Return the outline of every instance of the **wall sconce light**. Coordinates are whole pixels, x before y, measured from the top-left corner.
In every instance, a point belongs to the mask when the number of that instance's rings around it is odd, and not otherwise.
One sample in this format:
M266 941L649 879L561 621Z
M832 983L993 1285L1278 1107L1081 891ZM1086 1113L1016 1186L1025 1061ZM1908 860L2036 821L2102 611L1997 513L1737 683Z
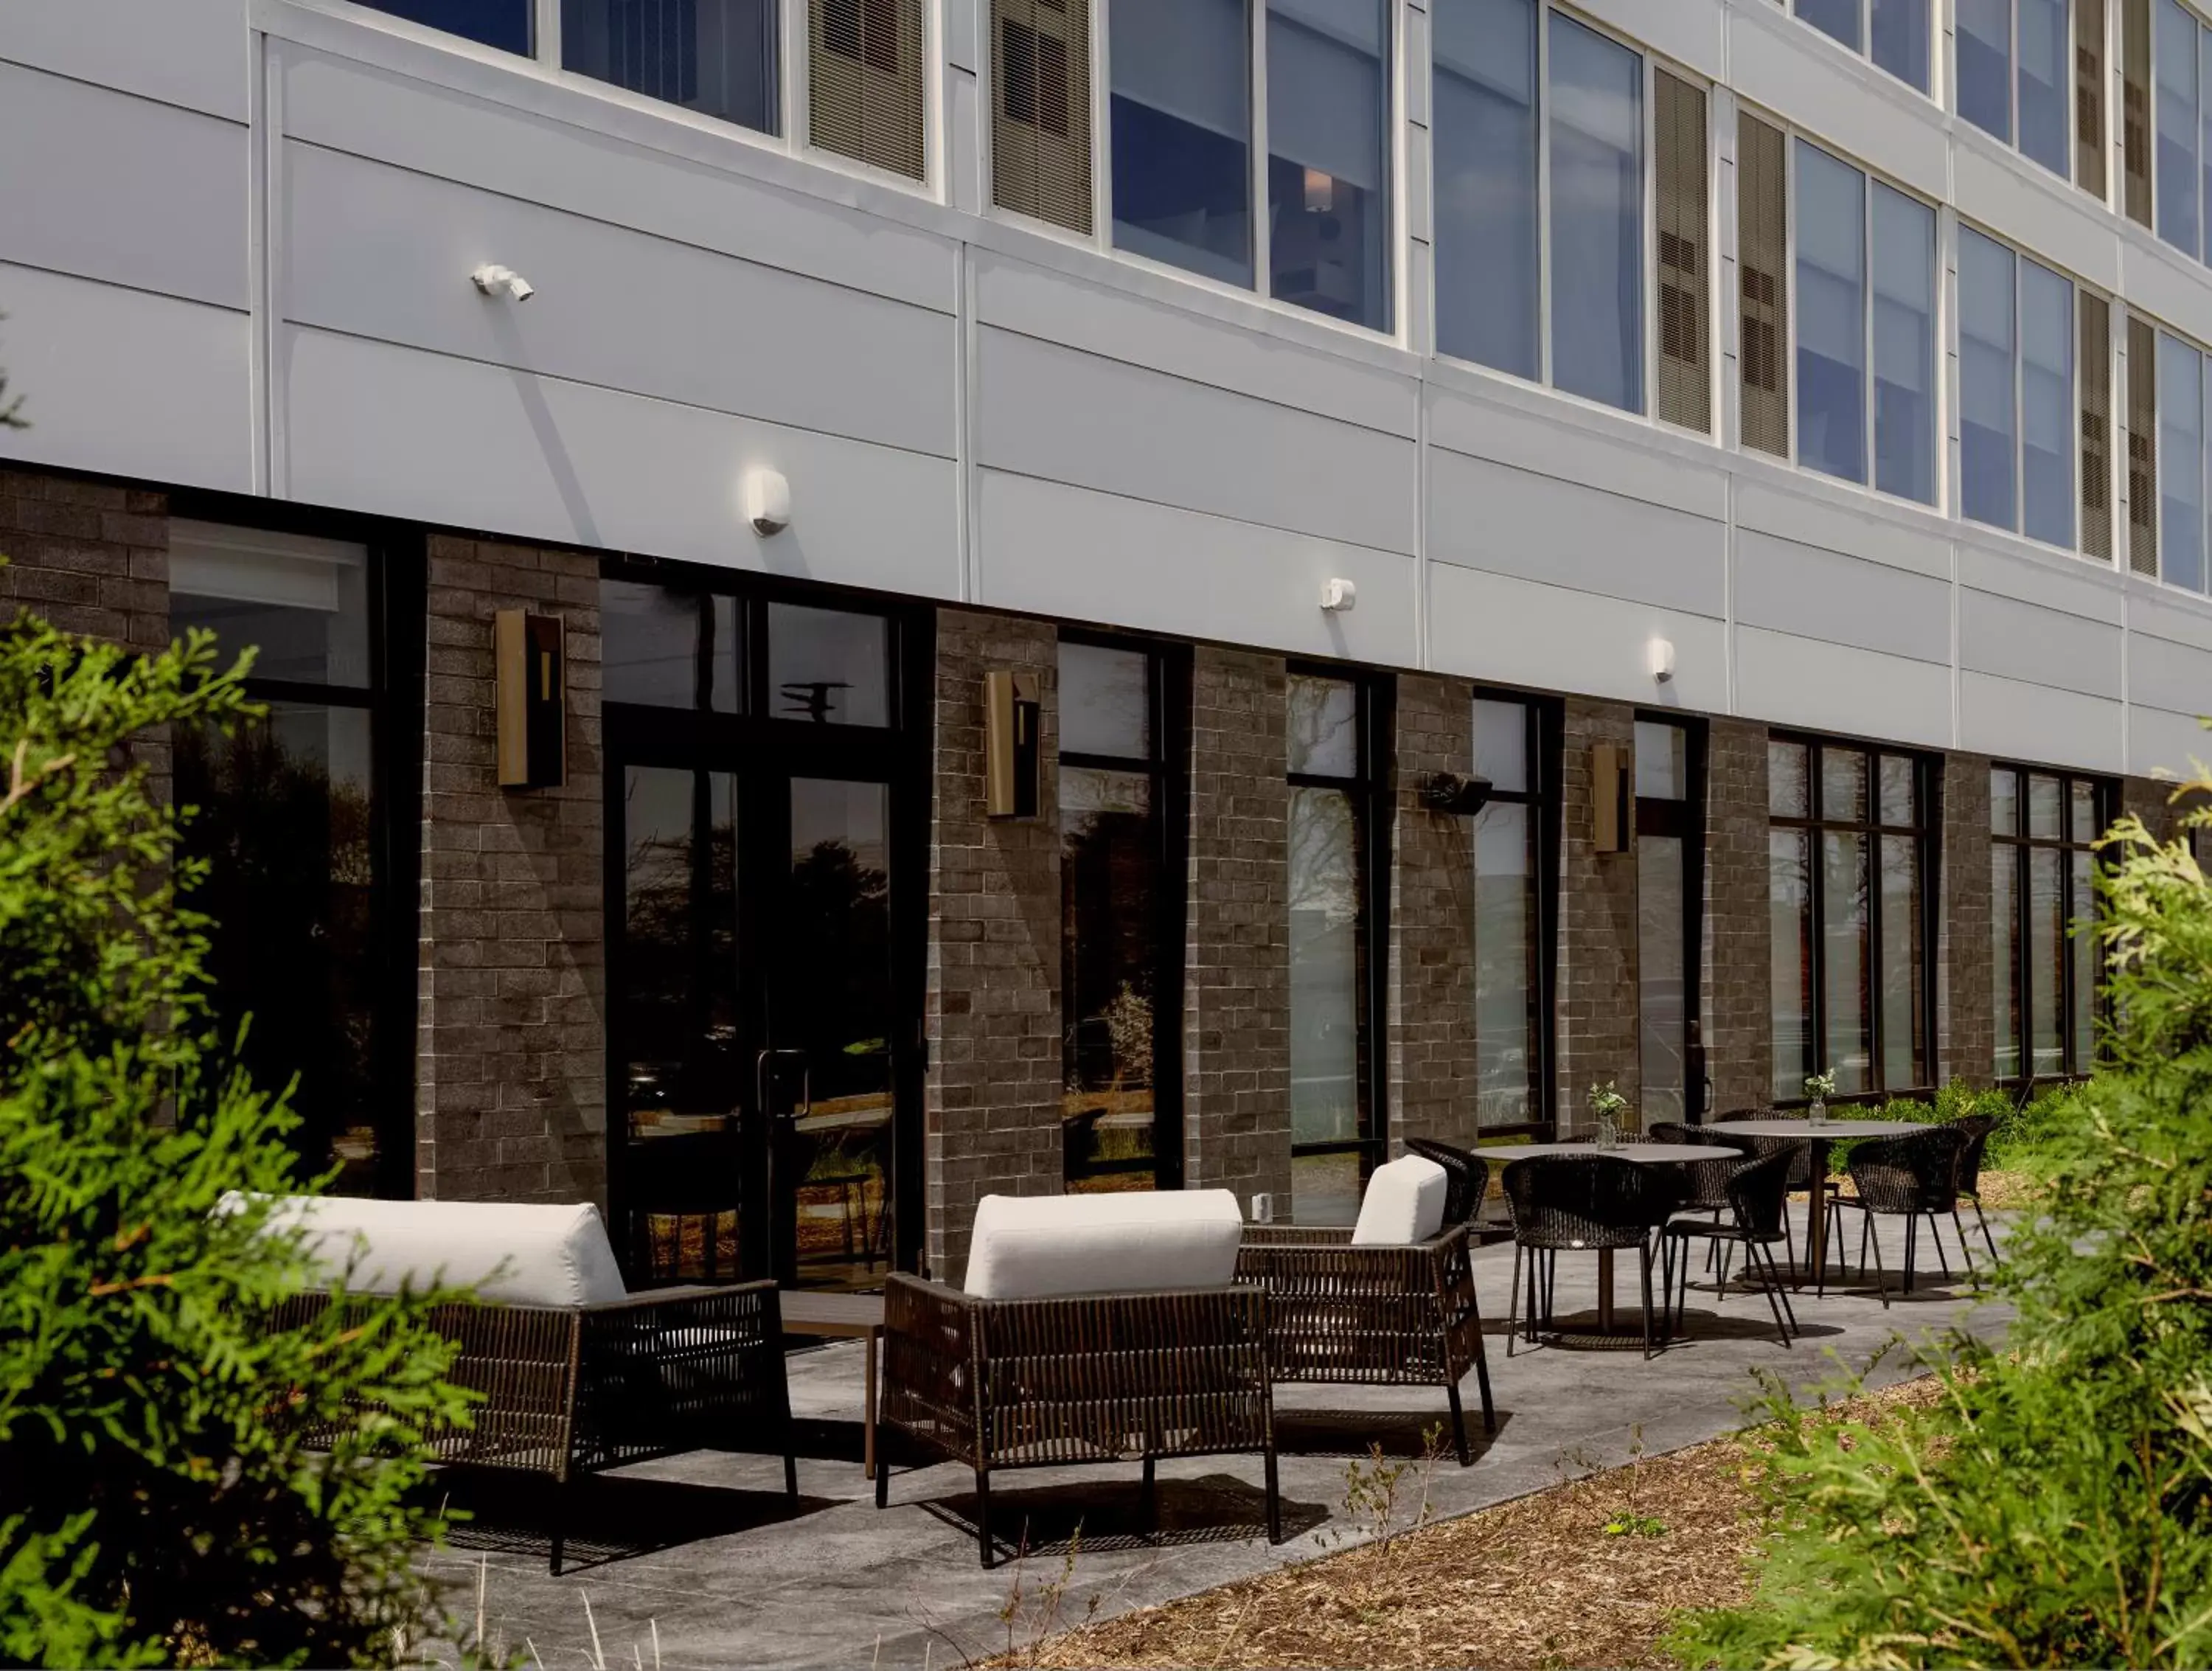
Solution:
M1613 744L1597 744L1592 748L1593 846L1597 854L1620 854L1628 852L1634 829L1630 797L1629 756L1626 750Z
M786 476L771 469L748 470L740 482L740 495L744 517L757 535L766 538L785 530L792 520L791 490Z
M1675 647L1670 640L1655 635L1646 642L1646 664L1649 673L1656 682L1662 684L1671 682L1674 675L1676 663Z
M1035 818L1041 811L1041 708L1038 676L1033 672L994 670L985 674L986 815L993 818Z
M534 287L520 275L505 265L489 264L477 267L471 274L471 281L481 294L489 297L504 295L516 302L525 301L535 294Z
M1423 806L1432 811L1452 816L1471 817L1479 813L1488 802L1492 786L1490 779L1479 774L1468 775L1437 771L1428 775L1419 785L1419 797Z
M495 618L495 714L497 780L501 788L541 788L565 784L565 635L562 618L513 609L498 611Z
M1334 613L1350 612L1356 608L1357 591L1355 583L1349 579L1336 577L1325 581L1321 595L1320 606L1322 611Z

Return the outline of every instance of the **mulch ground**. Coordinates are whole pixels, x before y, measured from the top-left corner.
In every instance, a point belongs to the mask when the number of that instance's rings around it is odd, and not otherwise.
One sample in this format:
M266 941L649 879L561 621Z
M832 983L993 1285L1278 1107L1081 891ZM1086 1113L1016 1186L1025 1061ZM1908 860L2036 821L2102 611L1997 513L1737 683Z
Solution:
M1371 1668L1375 1671L1468 1666L1494 1668L1670 1667L1655 1644L1675 1611L1740 1604L1751 1594L1746 1562L1759 1534L1750 1487L1755 1471L1739 1439L1731 1437L1575 1480L1500 1506L1158 1607L1039 1639L992 1663L1077 1671L1080 1668ZM1922 1379L1835 1407L1860 1419L1876 1407L1932 1402L1937 1383ZM1399 1483L1401 1523L1419 1516L1419 1467ZM1018 1613L1043 1625L1058 1602L1033 1592Z

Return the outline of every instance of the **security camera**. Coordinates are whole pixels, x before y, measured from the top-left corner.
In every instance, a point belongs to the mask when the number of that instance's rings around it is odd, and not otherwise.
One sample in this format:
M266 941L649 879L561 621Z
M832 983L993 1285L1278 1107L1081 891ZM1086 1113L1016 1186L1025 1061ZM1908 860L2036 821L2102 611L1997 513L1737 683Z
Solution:
M480 293L487 296L506 295L517 302L526 301L534 294L534 288L520 275L507 266L497 264L487 264L477 268L471 275L472 282Z

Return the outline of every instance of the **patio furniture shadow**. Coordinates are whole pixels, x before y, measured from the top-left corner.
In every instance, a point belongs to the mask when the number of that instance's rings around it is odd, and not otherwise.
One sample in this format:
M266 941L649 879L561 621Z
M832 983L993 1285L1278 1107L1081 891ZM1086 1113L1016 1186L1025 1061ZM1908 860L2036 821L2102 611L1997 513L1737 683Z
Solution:
M1759 1292L1754 1288L1740 1296L1731 1291L1730 1301L1742 1299L1759 1308L1756 1316L1748 1307L1740 1313L1692 1307L1675 1321L1676 1334L1670 1345L1710 1341L1763 1339L1778 1349L1783 1349ZM1792 1329L1792 1340L1814 1340L1844 1334L1844 1329L1832 1324L1802 1322ZM1698 1297L1698 1290L1692 1288L1692 1302Z
M756 1490L653 1479L589 1474L563 1488L546 1480L520 1474L465 1474L456 1470L434 1478L430 1486L450 1508L470 1516L450 1527L447 1543L459 1551L544 1557L557 1518L564 1528L563 1571L579 1571L782 1522L837 1505L832 1499L801 1496L795 1504L780 1490Z
M1453 1444L1448 1411L1442 1410L1326 1409L1303 1406L1276 1408L1275 1427L1278 1452L1282 1455L1364 1457L1378 1445L1386 1455L1418 1460L1430 1453L1431 1434L1438 1456L1449 1461ZM1478 1459L1493 1446L1512 1417L1509 1410L1498 1410L1498 1432L1475 1434L1471 1454Z
M1103 1553L1267 1539L1268 1528L1265 1494L1259 1486L1223 1473L1194 1479L1159 1478L1156 1486L1156 1510L1148 1508L1142 1483L1081 1481L1064 1486L1036 1486L1009 1490L994 1483L991 1496L991 1519L995 1541L1005 1553L1057 1559L1073 1550ZM975 1533L976 1497L969 1492L927 1500L919 1505L971 1538ZM1284 1539L1293 1539L1328 1519L1327 1508L1285 1497L1280 1506Z

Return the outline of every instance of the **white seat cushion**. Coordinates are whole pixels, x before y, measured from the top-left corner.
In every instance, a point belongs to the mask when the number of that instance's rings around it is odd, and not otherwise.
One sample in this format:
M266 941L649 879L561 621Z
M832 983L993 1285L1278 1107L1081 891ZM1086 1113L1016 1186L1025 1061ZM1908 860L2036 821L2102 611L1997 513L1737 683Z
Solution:
M1434 1237L1442 1228L1448 1191L1448 1176L1443 1168L1422 1156L1408 1155L1376 1169L1370 1179L1351 1242L1353 1246L1413 1244Z
M1224 1285L1233 1280L1243 1224L1236 1195L1226 1189L1024 1197L986 1195L978 1205L963 1289L972 1297L997 1299L1036 1298L1091 1293L1200 1289Z
M592 1204L545 1205L438 1200L393 1201L356 1197L282 1197L271 1228L302 1227L305 1248L329 1280L344 1277L351 1291L388 1295L402 1287L471 1286L483 1301L563 1309L626 1297L626 1292L602 1220Z

